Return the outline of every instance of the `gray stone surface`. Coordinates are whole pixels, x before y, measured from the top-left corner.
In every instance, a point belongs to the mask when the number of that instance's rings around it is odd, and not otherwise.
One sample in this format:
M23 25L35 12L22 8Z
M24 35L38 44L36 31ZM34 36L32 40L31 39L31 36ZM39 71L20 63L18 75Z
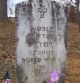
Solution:
M50 72L54 71L55 70L60 73L64 73L65 69L66 55L66 36L67 22L67 18L65 8L63 5L51 0L29 0L28 2L24 2L17 5L16 8L16 13L17 31L17 40L18 38L17 44L17 48L16 52L17 58L17 67L16 65L17 71L17 83L49 83L50 81ZM61 77L59 81L55 83L63 83L64 79L64 77Z

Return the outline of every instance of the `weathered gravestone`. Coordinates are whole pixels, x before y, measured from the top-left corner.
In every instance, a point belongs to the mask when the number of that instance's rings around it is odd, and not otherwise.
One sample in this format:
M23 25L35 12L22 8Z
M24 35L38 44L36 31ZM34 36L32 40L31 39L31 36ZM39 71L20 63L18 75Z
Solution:
M59 73L64 73L66 58L66 35L67 21L66 12L64 6L61 4L51 0L29 0L28 2L24 2L17 5L16 7L16 11L17 29L17 36L18 40L17 45L17 67L17 83L49 83L50 81L50 73L56 70ZM55 82L58 83L63 83L63 80L64 76L61 76L59 81Z

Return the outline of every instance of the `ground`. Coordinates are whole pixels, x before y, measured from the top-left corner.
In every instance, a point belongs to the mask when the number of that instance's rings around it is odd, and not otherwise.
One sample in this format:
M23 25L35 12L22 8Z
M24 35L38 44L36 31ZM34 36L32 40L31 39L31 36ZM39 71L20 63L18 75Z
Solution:
M69 23L68 26L68 38L67 45L68 43L67 47L68 51L67 49L67 59L66 72L66 82L64 83L80 83L80 34L79 29L77 25L73 23Z
M15 64L16 58L15 54L16 50L16 42L15 44L16 40L16 24L14 20L6 22L0 22L0 79L1 81L6 71L10 71L8 72L11 73L11 78L12 76L11 81L14 83L16 83L16 73L15 66L16 62ZM65 83L80 83L80 34L78 26L74 23L68 23L68 33L67 48L67 56L66 71L66 78Z

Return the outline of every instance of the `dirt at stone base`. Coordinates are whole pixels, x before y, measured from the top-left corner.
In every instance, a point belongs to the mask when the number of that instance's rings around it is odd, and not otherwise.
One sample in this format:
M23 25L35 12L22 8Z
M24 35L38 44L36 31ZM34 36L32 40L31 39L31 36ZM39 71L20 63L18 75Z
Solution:
M16 71L15 67L16 61L15 63L16 59L15 53L16 51L16 42L15 44L16 40L16 29L15 25L16 26L15 22L0 22L0 80L2 80L3 77L6 71L10 71L8 72L10 73L12 78L11 79L12 83L16 83ZM67 41L68 46L67 49L68 49L67 56L66 73L66 78L65 83L80 83L80 34L79 29L77 25L73 23L69 23L68 26L68 41L67 39L68 43ZM0 82L1 83L1 81Z

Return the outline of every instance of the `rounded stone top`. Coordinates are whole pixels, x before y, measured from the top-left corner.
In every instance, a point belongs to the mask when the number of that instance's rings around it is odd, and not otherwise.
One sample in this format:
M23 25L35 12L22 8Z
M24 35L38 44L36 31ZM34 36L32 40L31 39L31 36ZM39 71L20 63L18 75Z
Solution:
M24 5L28 5L29 3L38 2L36 3L40 2L44 2L42 1L49 2L53 2L53 4L55 4L59 6L66 6L67 4L68 3L64 4L62 1L54 0L27 0L22 2L21 2L16 5L16 7L19 6L19 7Z

